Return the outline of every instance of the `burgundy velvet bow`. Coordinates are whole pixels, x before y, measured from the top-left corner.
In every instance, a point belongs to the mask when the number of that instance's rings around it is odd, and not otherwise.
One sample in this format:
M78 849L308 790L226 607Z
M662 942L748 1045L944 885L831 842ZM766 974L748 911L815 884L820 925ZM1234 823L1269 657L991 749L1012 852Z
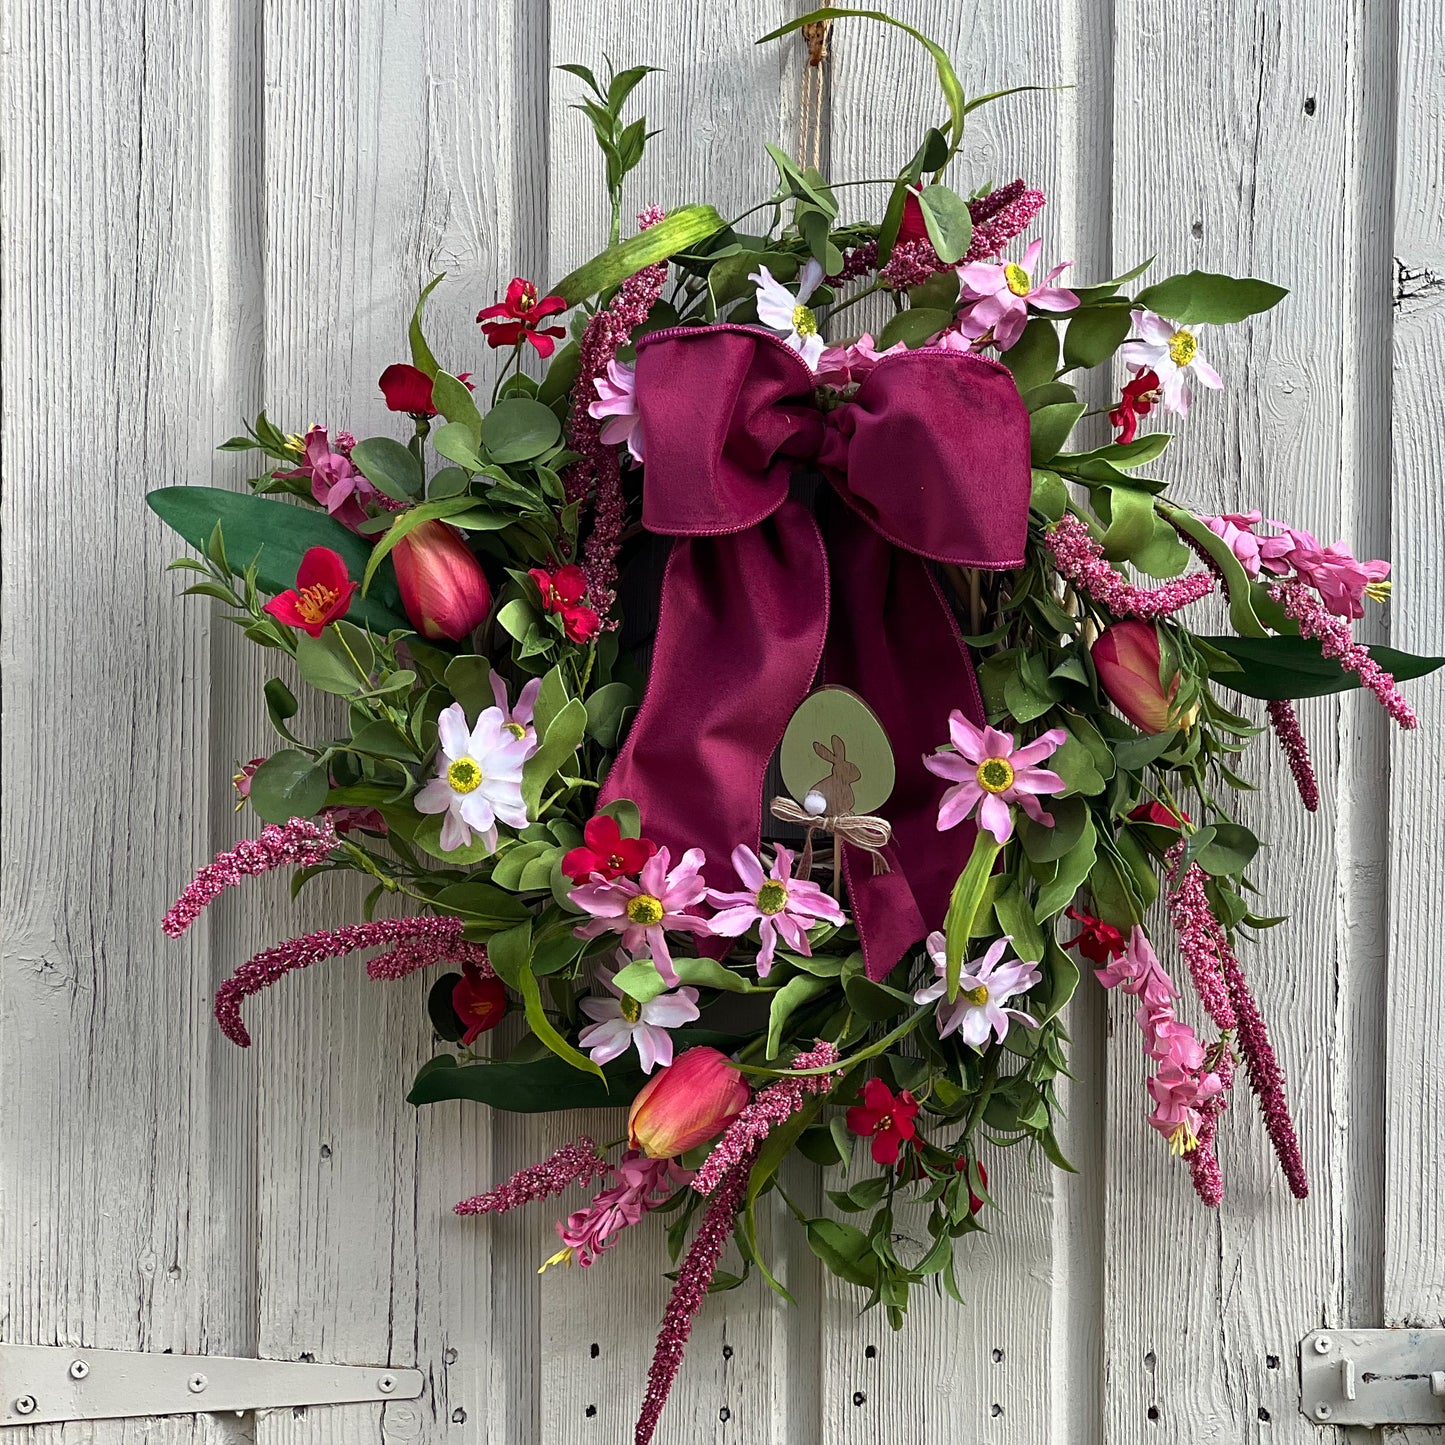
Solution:
M869 977L882 978L911 946L942 925L951 889L972 845L970 827L937 833L936 810L943 784L922 767L922 757L944 742L951 708L983 722L976 676L954 619L925 558L970 568L1011 569L1023 561L1031 483L1028 416L1008 371L968 352L913 351L881 359L851 401L824 413L808 366L778 338L760 329L729 324L654 332L638 344L636 389L646 452L643 521L647 530L676 538L667 564L648 691L603 790L602 801L629 797L640 807L646 835L673 851L702 847L713 886L732 887L730 854L739 843L759 847L765 772L792 713L818 680L850 687L874 709L894 749L897 771L894 793L881 812L893 825L889 872L875 875L868 857L836 839ZM815 466L832 486L818 514L788 493L798 464Z

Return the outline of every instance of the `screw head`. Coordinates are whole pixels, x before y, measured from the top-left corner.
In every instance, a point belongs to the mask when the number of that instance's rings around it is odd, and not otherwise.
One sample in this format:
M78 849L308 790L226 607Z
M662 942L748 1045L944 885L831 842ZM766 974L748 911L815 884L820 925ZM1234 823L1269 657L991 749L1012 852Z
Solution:
M395 1390L397 1382L394 1375L388 1373L383 1375L378 1379L377 1386L380 1392L388 1394Z
M1329 1420L1333 1414L1332 1407L1327 1403L1321 1402L1316 1404L1313 1413L1316 1419L1323 1421Z
M81 1358L71 1362L68 1371L70 1377L77 1381L86 1378L90 1372L90 1368L87 1362Z
M1329 1353L1332 1347L1332 1342L1329 1336L1324 1334L1316 1335L1313 1345L1314 1350L1319 1354L1324 1355Z
M22 1395L15 1400L13 1407L16 1414L23 1416L33 1414L38 1408L36 1398L31 1395Z
M199 1394L207 1388L208 1380L206 1375L198 1372L188 1377L187 1386L190 1392Z

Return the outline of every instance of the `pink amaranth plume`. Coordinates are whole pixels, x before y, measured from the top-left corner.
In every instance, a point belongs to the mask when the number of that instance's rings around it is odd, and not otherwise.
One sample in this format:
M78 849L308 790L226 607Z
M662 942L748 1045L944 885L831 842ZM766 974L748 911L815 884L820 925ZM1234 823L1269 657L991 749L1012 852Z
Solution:
M373 976L386 978L399 977L427 964L448 960L476 962L490 975L483 948L462 939L462 920L452 917L416 917L381 920L315 932L259 952L220 985L215 998L214 1014L223 1033L240 1047L249 1047L251 1040L240 1015L243 1000L265 989L290 972L366 948L395 945L393 952L374 962L382 966Z
M734 1220L746 1191L754 1153L744 1155L714 1191L702 1222L683 1261L664 1314L650 1368L645 1398L635 1429L635 1445L650 1445L660 1415L679 1369L695 1317L700 1308L734 1226Z
M712 1150L692 1181L692 1188L701 1195L711 1195L733 1168L756 1152L773 1128L795 1114L808 1095L828 1092L836 1077L833 1073L782 1078L760 1091L729 1126ZM838 1062L838 1050L832 1042L820 1040L814 1049L796 1056L790 1066L795 1070L826 1067Z
M1199 1131L1197 1145L1187 1154L1193 1184L1200 1199L1209 1207L1217 1207L1223 1199L1223 1180L1217 1156L1216 1143L1219 1118L1226 1107L1233 1081L1234 1069L1233 1058L1225 1038L1212 1051L1208 1065L1221 1081L1223 1088L1202 1106L1203 1123Z
M256 876L284 866L311 867L322 863L340 843L330 820L317 824L303 818L293 818L283 825L267 825L256 839L244 840L231 849L217 854L213 862L201 868L162 919L162 931L167 937L180 938L208 904L229 887L237 886L245 876Z
M573 1185L585 1186L607 1174L611 1168L590 1136L584 1135L564 1145L543 1161L520 1169L502 1185L458 1203L453 1209L456 1214L466 1216L506 1213L527 1203L559 1194Z
M1060 575L1118 617L1135 617L1148 620L1171 614L1199 600L1213 590L1216 578L1207 571L1194 572L1153 589L1143 589L1129 583L1107 560L1103 549L1090 535L1085 523L1067 513L1043 539L1053 558Z
M1374 694L1390 716L1404 729L1418 727L1418 718L1395 683L1394 677L1375 662L1365 647L1354 640L1347 622L1332 614L1317 597L1298 581L1289 580L1270 586L1269 594L1299 626L1302 635L1319 642L1324 656L1337 660L1343 669L1358 675L1362 684Z
M1237 1023L1224 978L1221 948L1223 932L1209 904L1205 890L1205 874L1198 864L1191 863L1181 877L1177 876L1185 844L1182 838L1165 855L1165 866L1173 886L1166 899L1169 915L1177 936L1181 952L1189 968L1194 986L1207 1012L1221 1033L1232 1031Z
M607 376L608 366L645 321L659 297L667 275L667 263L661 262L644 268L623 282L611 304L591 317L580 342L580 371L574 387L569 423L571 446L581 457L566 473L565 485L568 502L592 497L593 517L581 564L587 579L589 601L601 617L607 619L615 600L616 564L625 520L618 449L601 441L602 423L588 411L597 394L595 382ZM644 230L663 219L665 212L655 205L638 215L639 227Z
M1288 762L1303 804L1307 811L1313 812L1318 809L1320 798L1318 785L1301 725L1292 703L1284 698L1267 702L1267 716Z

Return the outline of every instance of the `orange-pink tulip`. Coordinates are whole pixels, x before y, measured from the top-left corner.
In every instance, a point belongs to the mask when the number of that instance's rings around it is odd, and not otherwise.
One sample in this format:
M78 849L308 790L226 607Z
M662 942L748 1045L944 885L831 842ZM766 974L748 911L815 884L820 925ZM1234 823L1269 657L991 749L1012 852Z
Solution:
M1172 678L1167 689L1161 680L1161 646L1155 625L1135 619L1113 623L1100 635L1091 648L1091 657L1102 688L1121 713L1144 732L1152 734L1187 725L1193 717L1171 716L1179 678Z
M652 1158L672 1158L718 1136L749 1102L750 1091L739 1070L719 1051L709 1047L692 1047L680 1055L673 1064L659 1071L637 1094L629 1111L628 1128L630 1144Z
M429 520L416 527L397 543L391 553L406 614L418 631L428 639L462 640L484 620L491 607L491 591L480 563L463 540L440 520Z

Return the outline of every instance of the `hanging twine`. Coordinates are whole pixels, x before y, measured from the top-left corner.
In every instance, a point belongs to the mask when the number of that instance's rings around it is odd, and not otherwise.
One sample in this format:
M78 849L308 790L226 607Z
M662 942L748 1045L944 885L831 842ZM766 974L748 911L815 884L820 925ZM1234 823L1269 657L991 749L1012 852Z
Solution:
M829 56L828 45L832 21L810 23L801 27L801 34L807 46L807 61L802 75L799 114L798 158L804 168L821 169L822 135L825 78L824 65Z
M771 815L781 821L804 827L807 831L799 866L800 876L807 877L812 867L814 834L819 831L829 833L871 854L874 875L887 873L891 871L882 851L892 840L891 826L885 818L871 814L814 815L785 795L771 799L770 808Z

